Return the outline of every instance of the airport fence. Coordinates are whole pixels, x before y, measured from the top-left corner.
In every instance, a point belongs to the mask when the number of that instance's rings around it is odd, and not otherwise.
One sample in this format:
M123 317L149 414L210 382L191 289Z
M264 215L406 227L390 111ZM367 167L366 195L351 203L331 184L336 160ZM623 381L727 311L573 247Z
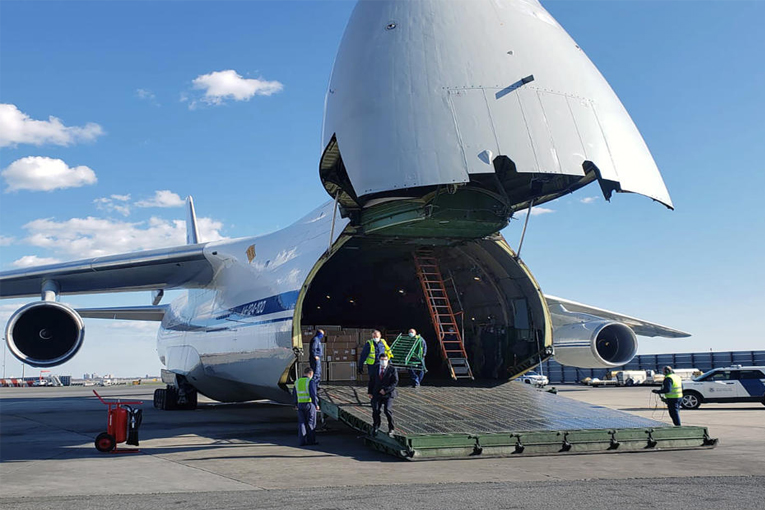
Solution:
M712 369L736 364L745 366L750 365L765 366L765 350L752 351L701 352L691 353L653 354L638 355L629 363L621 367L608 369L584 369L566 366L560 364L553 360L546 361L537 370L548 376L551 384L577 383L586 377L603 379L608 371L617 370L652 370L660 372L663 366L669 365L675 368L696 368L704 372Z

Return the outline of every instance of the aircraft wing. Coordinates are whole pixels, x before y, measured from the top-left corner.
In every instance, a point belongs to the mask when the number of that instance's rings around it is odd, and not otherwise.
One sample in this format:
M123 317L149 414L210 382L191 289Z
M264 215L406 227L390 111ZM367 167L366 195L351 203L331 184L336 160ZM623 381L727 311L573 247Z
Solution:
M178 288L190 288L203 287L211 281L213 273L212 267L203 252L205 244L196 244L169 248L115 255L9 271L0 272L0 298L14 298L40 296L43 283L47 281L55 281L58 286L58 294L75 294L136 291Z
M615 312L610 311L584 304L548 295L544 295L549 307L562 306L565 310L570 312L587 314L622 323L630 327L637 335L651 337L682 338L692 336L688 333L673 329L665 326Z

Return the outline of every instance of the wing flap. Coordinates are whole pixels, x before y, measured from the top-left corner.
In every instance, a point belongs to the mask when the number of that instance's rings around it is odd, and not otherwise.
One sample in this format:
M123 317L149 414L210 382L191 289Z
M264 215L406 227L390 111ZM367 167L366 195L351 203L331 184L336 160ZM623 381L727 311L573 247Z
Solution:
M203 287L211 281L213 273L212 267L204 254L204 243L170 248L108 256L10 271L0 273L0 297L5 298L39 296L43 283L47 280L56 280L60 294L75 294L137 291L162 289Z
M548 295L544 295L549 307L561 306L567 311L571 312L588 314L622 323L630 327L637 335L651 337L682 338L692 336L685 332L647 321L637 318L576 302Z
M167 305L162 305L158 306L144 306L122 307L75 309L82 318L96 318L101 319L124 320L153 321L162 321L167 309Z

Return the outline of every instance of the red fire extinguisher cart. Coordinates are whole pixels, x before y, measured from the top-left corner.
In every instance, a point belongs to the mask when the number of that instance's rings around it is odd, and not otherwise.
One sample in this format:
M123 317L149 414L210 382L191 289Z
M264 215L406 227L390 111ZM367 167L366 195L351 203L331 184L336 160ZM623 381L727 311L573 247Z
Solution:
M115 401L105 401L94 389L93 392L99 399L104 404L108 407L107 416L107 431L99 434L95 440L95 446L98 451L112 453L136 453L140 451L139 449L120 449L116 448L117 444L124 443L127 439L130 413L125 406L142 405L143 401L122 401L118 399Z

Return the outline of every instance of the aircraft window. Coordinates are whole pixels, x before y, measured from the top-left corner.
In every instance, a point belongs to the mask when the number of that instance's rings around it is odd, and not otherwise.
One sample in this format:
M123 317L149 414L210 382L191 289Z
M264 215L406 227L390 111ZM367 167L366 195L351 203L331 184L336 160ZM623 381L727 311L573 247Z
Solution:
M742 370L740 373L740 379L761 379L765 378L765 375L759 370Z

